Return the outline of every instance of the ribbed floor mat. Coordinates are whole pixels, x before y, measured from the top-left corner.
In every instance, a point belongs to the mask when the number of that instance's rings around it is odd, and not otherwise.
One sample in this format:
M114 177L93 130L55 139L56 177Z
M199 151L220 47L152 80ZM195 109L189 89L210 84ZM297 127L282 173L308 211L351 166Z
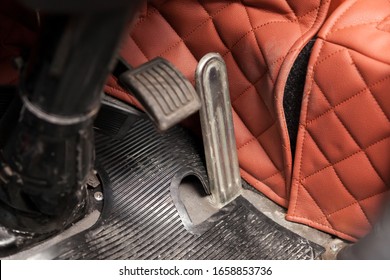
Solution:
M276 224L261 213L241 197L210 218L203 226L207 227L203 234L194 234L186 230L182 223L180 216L171 198L170 185L172 177L183 167L194 168L205 175L204 167L197 148L191 137L182 128L175 128L160 136L148 121L140 120L131 130L125 139L118 141L102 135L97 135L97 158L110 181L105 184L104 209L101 218L93 228L70 239L62 242L51 248L51 255L58 259L310 259L317 258L323 252L323 248L306 240Z

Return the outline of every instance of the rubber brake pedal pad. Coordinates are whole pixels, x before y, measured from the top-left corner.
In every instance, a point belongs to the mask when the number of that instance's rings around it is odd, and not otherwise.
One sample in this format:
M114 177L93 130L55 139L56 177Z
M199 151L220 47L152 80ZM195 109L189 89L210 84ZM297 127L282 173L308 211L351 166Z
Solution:
M157 58L148 62L137 68L128 71L120 75L119 79L122 85L135 96L142 105L147 113L160 131L164 131L177 124L200 109L201 104L198 96L194 88L188 80L169 62L162 58Z
M132 125L142 118L148 118L144 113L132 106L122 101L107 95L108 94L104 94L102 100L101 108L96 119L95 118L94 127L95 129L103 134L110 136L111 138L119 140L126 136Z

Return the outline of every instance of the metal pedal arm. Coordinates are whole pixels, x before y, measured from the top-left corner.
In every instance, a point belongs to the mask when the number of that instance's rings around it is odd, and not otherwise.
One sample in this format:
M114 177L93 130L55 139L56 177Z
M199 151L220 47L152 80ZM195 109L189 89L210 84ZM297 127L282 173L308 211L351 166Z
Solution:
M215 53L210 53L203 57L199 63L196 72L197 89L201 97L202 106L200 112L202 131L206 158L207 168L210 184L210 189L216 204L221 206L225 205L241 194L241 183L233 124L228 82L227 77L226 66L221 56Z

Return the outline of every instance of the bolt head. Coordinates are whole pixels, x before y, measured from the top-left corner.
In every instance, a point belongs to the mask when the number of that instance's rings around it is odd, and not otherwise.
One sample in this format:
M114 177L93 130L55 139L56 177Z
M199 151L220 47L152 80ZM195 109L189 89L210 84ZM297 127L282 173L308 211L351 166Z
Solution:
M100 201L104 200L103 199L103 195L102 192L95 192L94 195L95 200Z
M330 247L330 248L333 252L337 252L339 248L336 244L332 244Z

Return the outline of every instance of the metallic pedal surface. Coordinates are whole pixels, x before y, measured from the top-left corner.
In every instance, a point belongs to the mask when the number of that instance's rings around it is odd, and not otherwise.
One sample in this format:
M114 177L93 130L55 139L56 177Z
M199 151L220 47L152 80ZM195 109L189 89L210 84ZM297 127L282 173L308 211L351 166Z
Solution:
M225 205L241 194L241 183L234 131L227 74L225 62L219 54L211 53L202 58L196 70L196 76L197 90L201 97L202 106L200 112L201 124L207 167L210 183L210 189L214 200L217 205Z
M144 107L146 112L157 126L159 130L164 131L183 120L200 109L200 104L199 99L195 90L188 80L170 63L166 60L162 58L157 58L135 69L126 72L120 75L120 81L125 88L134 94L134 95Z

